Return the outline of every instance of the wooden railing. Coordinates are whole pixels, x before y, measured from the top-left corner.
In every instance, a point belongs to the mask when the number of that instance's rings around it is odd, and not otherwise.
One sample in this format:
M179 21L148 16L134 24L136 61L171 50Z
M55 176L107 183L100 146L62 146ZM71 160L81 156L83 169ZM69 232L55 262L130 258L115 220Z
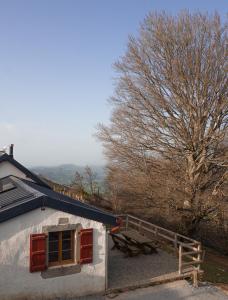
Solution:
M178 259L179 263L178 264L179 274L183 274L184 272L195 271L200 271L200 266L203 260L203 254L201 246L201 243L195 240L175 232L169 230L149 222L143 220L138 218L131 215L117 215L122 219L121 228L123 230L135 229L140 233L149 237L152 237L158 240L168 242L172 246L172 250L178 255Z

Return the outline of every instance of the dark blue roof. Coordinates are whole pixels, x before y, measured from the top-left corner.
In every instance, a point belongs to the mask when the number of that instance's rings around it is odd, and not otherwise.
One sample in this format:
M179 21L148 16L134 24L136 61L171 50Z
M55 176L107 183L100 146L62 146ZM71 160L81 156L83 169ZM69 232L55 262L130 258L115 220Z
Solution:
M103 211L93 206L86 204L54 191L49 188L30 181L12 176L8 176L8 177L1 179L0 183L3 183L7 181L14 185L15 188L5 192L0 193L0 222L3 222L17 216L38 208L43 207L47 207L51 208L82 217L96 221L106 224L115 225L117 224L117 220L115 216L109 213Z

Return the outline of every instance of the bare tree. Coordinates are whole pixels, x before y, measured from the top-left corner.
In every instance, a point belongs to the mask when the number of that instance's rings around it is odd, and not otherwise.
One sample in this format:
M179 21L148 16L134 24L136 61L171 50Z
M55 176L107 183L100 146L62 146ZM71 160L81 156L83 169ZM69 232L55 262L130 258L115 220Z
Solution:
M164 189L161 183L165 181L165 187L167 191L167 200L172 207L185 216L186 224L189 234L194 234L202 220L207 218L215 212L218 206L218 197L215 190L223 184L227 177L227 145L224 141L228 126L227 71L227 24L222 24L217 13L212 16L206 14L182 12L176 17L163 13L153 13L148 15L141 26L139 38L130 37L126 54L115 64L118 76L115 96L110 100L114 106L110 126L100 125L98 135L105 147L107 156L111 162L124 168L138 169L148 176L156 176L156 180L160 182L160 192Z
M74 178L71 184L71 188L72 187L76 189L81 193L84 193L85 191L85 182L84 184L85 179L84 179L83 175L82 175L77 171L76 170Z
M95 190L97 186L97 184L96 180L97 174L94 172L93 171L89 166L86 166L85 169L84 174L85 180L89 188L89 190L91 195L95 194Z

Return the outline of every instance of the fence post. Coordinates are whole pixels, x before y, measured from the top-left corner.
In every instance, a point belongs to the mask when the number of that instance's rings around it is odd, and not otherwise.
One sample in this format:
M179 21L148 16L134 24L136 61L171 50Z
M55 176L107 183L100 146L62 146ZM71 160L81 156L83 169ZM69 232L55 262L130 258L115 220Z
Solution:
M197 270L194 270L193 273L193 285L196 289L198 286L198 274Z
M182 274L182 254L183 248L182 250L182 245L179 245L179 274Z
M175 239L174 243L175 251L177 252L178 251L177 238L177 234L175 232Z
M201 243L199 243L197 247L197 251L201 251ZM201 259L201 253L198 253L197 258L198 261L202 260ZM200 271L200 262L197 266L197 270Z

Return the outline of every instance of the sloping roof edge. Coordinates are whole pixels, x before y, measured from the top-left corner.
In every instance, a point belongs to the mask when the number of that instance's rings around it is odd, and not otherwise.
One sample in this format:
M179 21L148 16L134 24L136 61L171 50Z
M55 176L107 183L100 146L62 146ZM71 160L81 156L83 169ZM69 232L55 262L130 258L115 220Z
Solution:
M28 177L33 180L38 184L44 186L48 188L50 188L50 186L39 178L39 177L30 171L25 167L22 165L12 157L6 153L1 156L0 157L0 163L3 162L7 161L9 162L22 172Z
M44 196L24 202L23 202L18 205L11 207L0 212L0 223L4 222L13 218L24 214L38 208L45 208L46 207L54 209L74 215L99 222L105 224L113 225L113 226L117 225L117 218L113 215L100 211L91 209L73 203L65 202L61 200L50 198L46 196Z

